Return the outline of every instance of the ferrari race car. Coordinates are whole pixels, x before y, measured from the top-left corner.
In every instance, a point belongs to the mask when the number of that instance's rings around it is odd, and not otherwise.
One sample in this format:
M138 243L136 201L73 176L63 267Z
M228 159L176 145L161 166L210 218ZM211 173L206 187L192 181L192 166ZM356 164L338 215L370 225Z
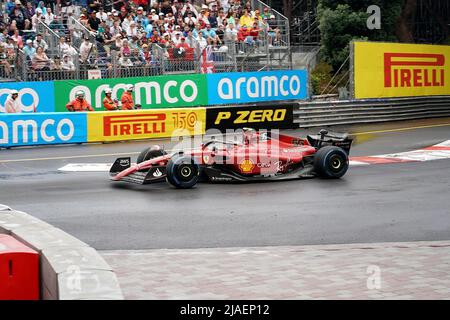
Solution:
M348 157L352 142L347 134L331 133L323 129L316 135L308 135L305 139L282 134L273 135L269 132L259 132L252 129L243 129L241 141L237 142L220 141L212 139L202 144L199 150L181 151L169 154L159 146L152 146L144 150L139 154L136 164L132 164L130 157L116 159L110 170L110 176L112 181L123 181L144 184L166 181L177 188L191 188L200 181L219 182L246 182L284 180L316 177L331 178L341 178L346 172L349 165Z

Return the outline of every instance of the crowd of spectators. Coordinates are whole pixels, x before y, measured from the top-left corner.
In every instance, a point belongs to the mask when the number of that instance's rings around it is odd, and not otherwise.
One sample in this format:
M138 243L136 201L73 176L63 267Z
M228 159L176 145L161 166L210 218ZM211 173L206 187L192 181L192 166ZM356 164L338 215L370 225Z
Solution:
M106 66L114 53L120 66L124 67L137 66L150 66L155 63L152 45L157 43L168 59L181 59L192 60L194 48L204 49L209 45L214 50L227 50L230 43L240 44L239 48L259 46L261 42L267 40L269 45L276 45L280 40L280 32L275 17L266 6L262 12L257 9L253 9L250 2L238 0L172 0L168 1L146 0L104 0L58 0L54 1L34 0L7 0L3 5L3 14L0 18L0 67L7 76L16 60L17 48L22 50L31 69L35 71L60 70L70 71L75 69L75 64L88 65L92 64L92 56L97 60L103 59ZM45 41L38 28L39 21L43 22L60 37L56 48L50 48L50 44ZM81 44L76 46L73 43L74 37L82 38ZM89 32L80 27L82 24ZM56 54L49 55L50 51Z

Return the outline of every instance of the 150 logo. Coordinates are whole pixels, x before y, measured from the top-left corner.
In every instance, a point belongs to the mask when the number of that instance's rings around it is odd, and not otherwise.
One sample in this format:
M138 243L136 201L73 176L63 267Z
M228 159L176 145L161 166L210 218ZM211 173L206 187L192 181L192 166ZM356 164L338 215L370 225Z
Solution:
M131 111L108 112L88 113L88 121L89 135L88 139L90 142L99 141L112 141L149 138L164 137L169 137L174 133L179 133L183 135L202 134L204 130L205 108L197 108L195 109L166 109Z

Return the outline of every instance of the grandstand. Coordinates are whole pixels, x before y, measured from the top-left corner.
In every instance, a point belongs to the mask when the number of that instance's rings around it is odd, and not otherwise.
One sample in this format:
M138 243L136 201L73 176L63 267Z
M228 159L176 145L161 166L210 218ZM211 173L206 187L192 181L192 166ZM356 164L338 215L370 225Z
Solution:
M271 70L292 68L289 26L287 18L258 0L245 1L233 0L173 0L161 2L144 0L116 1L80 0L65 1L10 0L3 3L1 19L0 46L0 78L4 81L34 81L145 76L164 74Z

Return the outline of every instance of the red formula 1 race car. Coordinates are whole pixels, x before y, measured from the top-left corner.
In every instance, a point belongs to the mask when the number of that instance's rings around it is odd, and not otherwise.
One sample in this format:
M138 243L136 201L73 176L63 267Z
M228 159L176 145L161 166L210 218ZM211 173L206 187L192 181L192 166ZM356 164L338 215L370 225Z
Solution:
M319 176L325 178L341 178L346 172L349 165L348 155L353 140L346 134L331 133L322 129L318 135L309 135L305 138L301 138L279 134L275 135L268 132L258 132L251 129L243 129L242 141L236 142L218 141L214 139L202 144L199 150L177 152L169 155L160 146L152 146L142 151L137 159L137 163L132 165L129 157L116 159L110 170L111 179L115 181L124 181L145 184L166 181L178 188L192 188L198 181L221 182L243 182L285 180L291 179L308 178Z

